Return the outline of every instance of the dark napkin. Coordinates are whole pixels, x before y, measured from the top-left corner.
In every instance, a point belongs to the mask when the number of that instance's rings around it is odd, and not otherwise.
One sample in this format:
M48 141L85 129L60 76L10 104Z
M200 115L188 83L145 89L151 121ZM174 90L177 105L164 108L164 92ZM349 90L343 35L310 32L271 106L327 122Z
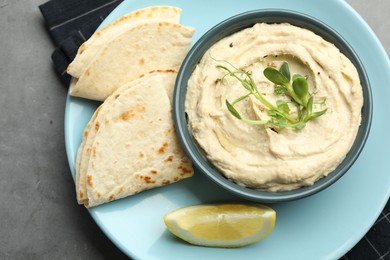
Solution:
M66 73L66 69L75 56L80 45L90 37L101 23L116 6L120 4L123 0L52 0L38 6L45 20L48 31L56 47L53 52L51 57L57 74L65 86L69 86L71 76Z
M342 259L354 260L357 259L368 260L372 259L385 260L390 260L390 199L378 218L367 234L360 240L358 244L345 255ZM348 225L348 223L345 224Z
M52 0L39 7L47 24L48 31L57 47L55 49L52 55L53 63L57 73L66 86L68 86L71 78L66 72L66 68L75 56L80 45L89 38L104 19L122 0ZM390 259L390 200L371 229L357 245L345 255L342 259L360 260L361 259Z

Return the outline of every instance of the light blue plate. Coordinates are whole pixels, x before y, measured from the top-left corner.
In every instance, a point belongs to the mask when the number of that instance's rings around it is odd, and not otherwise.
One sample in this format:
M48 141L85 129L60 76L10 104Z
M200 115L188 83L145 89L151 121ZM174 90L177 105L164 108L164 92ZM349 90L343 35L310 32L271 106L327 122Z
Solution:
M141 193L141 194L90 209L91 215L106 234L121 250L131 257L141 259L255 259L337 259L350 250L367 232L379 215L390 195L390 175L386 166L388 159L387 149L390 145L390 136L387 132L390 127L387 110L387 102L390 98L390 90L387 86L390 81L390 63L387 55L376 36L364 21L348 4L341 0L316 1L308 0L247 0L243 1L223 0L204 1L162 0L131 0L123 2L106 20L105 24L126 13L139 8L154 5L173 5L183 9L182 24L195 27L197 31L194 37L194 42L211 27L230 16L249 10L265 8L279 8L295 10L315 17L323 21L340 33L352 46L364 64L371 84L374 106L371 132L364 149L356 162L344 176L330 188L308 198L296 201L269 205L277 211L277 219L274 231L266 238L259 243L238 249L220 249L191 246L174 238L166 229L162 219L165 214L175 209L186 205L225 200L237 200L199 174L192 178L161 188ZM65 122L65 138L68 158L73 177L76 153L81 140L83 130L99 103L68 97L66 105Z

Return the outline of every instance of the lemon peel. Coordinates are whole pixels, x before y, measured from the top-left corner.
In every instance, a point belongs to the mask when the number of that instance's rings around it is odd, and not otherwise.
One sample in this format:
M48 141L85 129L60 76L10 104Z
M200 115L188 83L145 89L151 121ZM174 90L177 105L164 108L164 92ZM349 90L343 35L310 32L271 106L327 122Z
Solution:
M175 210L165 215L164 220L165 224L170 232L183 240L195 245L211 247L239 247L251 244L259 241L269 235L274 228L276 217L276 212L271 208L262 204L248 203L214 203L212 204L202 204L184 207Z

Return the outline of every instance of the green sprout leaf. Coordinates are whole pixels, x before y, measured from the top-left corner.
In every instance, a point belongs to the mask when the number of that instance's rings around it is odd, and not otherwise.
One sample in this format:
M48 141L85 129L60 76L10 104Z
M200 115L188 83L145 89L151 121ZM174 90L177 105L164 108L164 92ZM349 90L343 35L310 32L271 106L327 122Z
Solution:
M279 72L283 75L290 81L291 76L290 73L289 64L286 62L284 62L281 66L279 70Z
M324 109L324 110L312 113L309 118L309 120L319 117L326 113L327 109Z
M263 72L264 76L269 80L275 84L280 85L284 85L289 83L291 81L287 77L277 70L271 67L267 67Z
M306 126L306 123L301 121L299 122L295 125L295 127L297 130L302 129Z
M274 89L274 94L277 95L281 95L285 93L286 92L286 88L284 86L280 85L276 85Z
M300 99L302 104L306 107L307 107L308 99L308 85L307 81L304 77L300 76L297 76L299 77L295 77L292 84L294 92Z
M276 102L277 108L287 114L291 113L290 112L290 109L287 103L288 102L286 102L282 100L277 100Z
M239 113L234 107L227 99L226 101L226 105L228 109L232 115L239 119L241 119L241 115Z
M292 80L293 81L297 79L298 78L302 78L306 80L305 77L301 76L303 75L298 74L294 74Z
M312 114L313 104L313 98L312 96L308 99L307 106L307 112L308 114Z
M268 66L263 72L264 76L270 81L275 84L274 89L274 95L284 95L291 100L289 101L278 99L274 105L265 98L265 97L258 89L255 82L250 73L238 69L234 72L226 67L218 64L217 68L223 69L226 73L225 77L229 75L239 81L243 87L249 91L247 94L239 97L231 103L226 99L226 105L229 112L235 117L245 123L253 125L267 125L273 129L278 128L278 129L289 128L296 130L303 129L308 121L321 116L326 113L327 108L320 111L313 112L314 97L309 92L309 87L306 78L298 74L294 74L291 81L290 67L285 61L278 70ZM234 106L236 104L248 98L249 96L253 96L265 106L269 119L265 120L254 120L247 118L241 116ZM295 106L294 113L291 112L290 104ZM325 97L320 105L325 105Z

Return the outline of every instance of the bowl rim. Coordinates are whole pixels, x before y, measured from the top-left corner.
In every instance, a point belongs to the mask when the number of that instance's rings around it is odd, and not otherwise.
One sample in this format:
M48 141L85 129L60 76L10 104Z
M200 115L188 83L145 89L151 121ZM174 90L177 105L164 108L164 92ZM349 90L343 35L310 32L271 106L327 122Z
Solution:
M349 43L335 30L324 22L312 16L296 11L285 9L256 9L232 16L218 23L201 36L191 48L184 59L180 68L176 79L173 100L173 114L174 122L178 138L185 152L196 168L204 175L214 183L240 197L249 200L259 202L270 203L290 201L304 198L315 194L329 187L342 177L354 163L359 156L367 140L370 131L372 119L373 103L370 82L363 64L355 51ZM187 126L187 122L184 107L185 99L187 88L187 82L197 64L203 56L206 50L221 39L250 26L267 18L271 21L265 23L282 23L281 19L292 19L295 23L288 22L299 27L307 28L335 45L352 61L358 71L363 91L363 97L362 120L355 141L346 156L336 169L317 181L313 185L303 187L290 191L275 192L261 191L241 186L229 180L204 157L197 146L196 140L192 136ZM357 142L359 136L361 141ZM241 21L245 21L244 25Z

